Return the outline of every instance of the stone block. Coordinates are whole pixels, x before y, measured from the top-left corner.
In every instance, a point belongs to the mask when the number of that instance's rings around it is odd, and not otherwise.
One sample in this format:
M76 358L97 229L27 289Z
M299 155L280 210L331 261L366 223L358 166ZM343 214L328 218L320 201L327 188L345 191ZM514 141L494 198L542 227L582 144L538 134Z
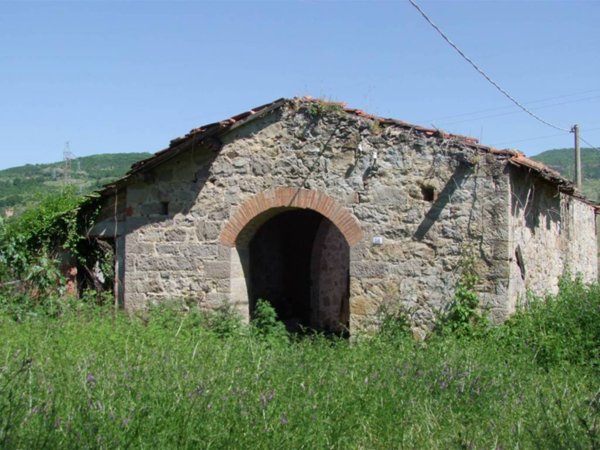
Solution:
M126 246L126 251L128 255L138 255L143 257L146 256L153 256L155 253L155 244L152 242L141 242L135 243Z
M231 283L229 278L225 278L217 280L216 287L216 292L228 294L230 291L230 287Z
M184 257L189 258L201 259L202 260L213 259L217 258L218 248L217 244L190 244L182 246L182 253Z
M156 251L159 256L173 255L177 255L181 254L181 248L180 246L175 244L176 243L156 243L155 245Z
M126 288L125 293L125 299L124 306L126 310L132 311L142 309L147 307L147 298L145 294L141 293L129 292Z
M162 229L154 228L143 228L138 231L137 235L140 242L155 242L162 241L164 236Z
M383 278L387 275L388 271L388 263L380 262L361 261L359 262L352 262L350 265L350 274L352 277L363 278Z
M197 269L196 263L184 257L172 256L165 256L161 257L154 257L140 258L137 262L137 271L151 271L168 272L191 271Z
M203 238L208 241L215 240L219 237L220 231L222 226L220 222L205 222L203 232Z
M220 243L215 245L217 245L217 259L223 261L229 261L231 257L232 248L226 245ZM244 252L247 252L247 250L239 250L241 256L244 256Z
M210 292L205 295L204 301L201 307L214 310L228 304L229 300L229 296L226 293Z
M230 261L207 261L204 265L204 272L206 277L214 279L228 279L230 275Z
M184 242L187 236L186 229L180 228L170 228L164 231L164 240L167 242Z

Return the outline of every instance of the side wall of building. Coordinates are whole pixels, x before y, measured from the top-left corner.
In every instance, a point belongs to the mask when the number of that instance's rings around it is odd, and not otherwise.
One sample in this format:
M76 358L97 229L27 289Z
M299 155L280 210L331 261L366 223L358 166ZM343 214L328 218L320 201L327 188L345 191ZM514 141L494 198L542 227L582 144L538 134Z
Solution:
M507 313L506 303L508 292L508 178L504 172L505 163L490 155L482 155L475 150L450 141L442 141L434 137L414 136L401 130L389 130L387 139L368 139L361 147L368 153L378 152L378 165L374 174L366 179L357 204L353 205L353 211L362 224L366 239L352 249L351 278L351 322L355 330L372 328L378 324L382 310L394 314L400 309L410 314L418 334L423 334L452 301L455 287L463 270L473 270L481 280L477 288L484 306L489 309L494 320L503 320ZM375 237L383 237L383 245L372 245Z
M556 186L545 181L521 168L510 168L511 205L510 248L511 261L510 268L511 276L509 304L511 311L521 302L525 301L527 292L539 295L550 293L557 293L559 278L568 271L573 275L580 275L584 281L591 282L597 280L597 251L596 218L594 208L581 200L560 192Z
M324 193L346 208L358 219L364 234L363 240L350 249L350 332L376 327L385 312L393 313L402 310L410 314L418 332L424 331L450 302L466 255L474 255L474 268L483 281L478 287L484 303L498 321L506 316L509 272L509 184L504 162L461 142L396 127L383 126L373 120L334 111L312 110L298 105L290 106L229 132L222 137L223 145L218 153L199 145L163 164L127 186L125 265L125 307L138 308L170 298L183 298L204 308L214 308L229 301L231 293L242 277L240 261L247 257L242 249L232 249L218 241L221 230L244 201L260 192L280 187L304 188ZM247 303L235 305L247 316Z

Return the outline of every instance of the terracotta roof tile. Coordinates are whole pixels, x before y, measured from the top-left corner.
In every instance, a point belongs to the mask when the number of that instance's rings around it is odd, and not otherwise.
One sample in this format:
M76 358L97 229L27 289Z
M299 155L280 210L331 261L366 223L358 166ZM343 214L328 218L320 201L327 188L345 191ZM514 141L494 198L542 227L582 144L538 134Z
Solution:
M483 152L506 158L513 165L527 168L542 178L556 185L561 191L575 196L591 204L575 188L572 182L564 178L557 172L539 162L533 161L517 150L507 149L498 149L480 144L477 138L447 133L441 130L428 128L412 124L396 119L379 117L354 108L348 108L344 102L330 102L308 97L289 99L281 98L272 102L256 107L219 122L209 124L190 130L186 135L171 140L169 147L156 153L151 157L133 164L129 172L121 179L104 187L99 193L107 193L126 181L133 175L140 171L149 169L173 157L183 150L188 142L198 139L203 141L223 132L257 118L288 103L315 103L333 105L343 109L346 113L376 121L383 125L393 126L411 130L429 136L438 136L443 139L453 140L467 146Z

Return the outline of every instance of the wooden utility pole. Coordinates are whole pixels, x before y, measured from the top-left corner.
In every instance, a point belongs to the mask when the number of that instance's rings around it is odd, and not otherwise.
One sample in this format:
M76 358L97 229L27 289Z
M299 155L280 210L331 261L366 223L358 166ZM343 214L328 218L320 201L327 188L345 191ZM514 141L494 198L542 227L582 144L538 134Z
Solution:
M571 130L574 134L575 161L575 180L577 189L580 191L582 190L582 177L581 160L581 156L579 140L579 127L576 123Z

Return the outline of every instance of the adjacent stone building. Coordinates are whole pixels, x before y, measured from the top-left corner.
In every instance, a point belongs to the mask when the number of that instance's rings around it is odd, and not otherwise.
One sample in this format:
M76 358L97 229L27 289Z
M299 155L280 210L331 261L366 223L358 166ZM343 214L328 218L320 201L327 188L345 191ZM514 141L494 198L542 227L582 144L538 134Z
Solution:
M559 275L568 270L590 281L597 279L596 207L579 195L572 184L555 172L513 150L499 150L481 145L474 139L377 117L334 103L306 98L278 100L220 122L197 128L148 159L135 164L127 175L101 191L102 212L93 233L113 243L117 257L115 291L124 308L135 309L176 297L209 309L229 303L248 319L258 298L268 299L291 330L300 325L326 331L354 333L377 326L383 312L408 311L417 332L427 330L438 313L448 306L466 260L481 278L477 287L482 303L496 322L506 318L529 289L535 293L556 292Z

